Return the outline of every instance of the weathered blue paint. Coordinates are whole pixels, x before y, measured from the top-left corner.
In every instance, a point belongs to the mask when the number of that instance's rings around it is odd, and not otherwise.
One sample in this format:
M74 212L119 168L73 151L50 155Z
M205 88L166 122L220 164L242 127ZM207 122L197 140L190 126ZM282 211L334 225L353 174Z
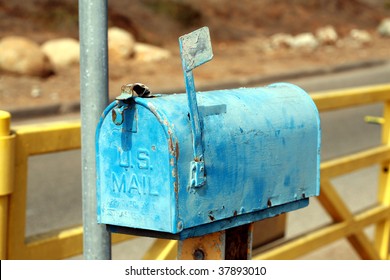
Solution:
M167 95L154 98L133 98L128 100L128 108L123 111L123 124L114 124L112 113L120 101L115 101L104 111L97 129L97 166L98 222L110 225L112 231L139 229L172 234L179 238L202 235L214 231L221 230L277 215L303 207L308 204L308 198L319 194L320 125L319 114L310 96L300 88L290 84L281 83L262 88L245 88L197 93L204 151L204 172L208 179L202 187L195 187L190 183L193 178L191 166L193 159L193 137L186 94Z

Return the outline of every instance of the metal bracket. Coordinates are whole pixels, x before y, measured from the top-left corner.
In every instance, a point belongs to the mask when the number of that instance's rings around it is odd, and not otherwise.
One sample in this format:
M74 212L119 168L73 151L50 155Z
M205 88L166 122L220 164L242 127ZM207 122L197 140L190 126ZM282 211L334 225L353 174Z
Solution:
M190 183L190 187L195 188L203 186L206 182L205 169L204 161L195 162L197 161L191 161L191 166Z
M190 183L191 187L199 187L205 185L206 179L204 169L205 169L203 157L202 129L200 119L196 96L194 80L192 70L197 67L211 60L213 56L209 31L208 27L204 27L187 34L179 37L179 44L185 83L188 100L188 104L193 138L193 145L194 161L191 162L191 181ZM192 170L195 165L195 172Z

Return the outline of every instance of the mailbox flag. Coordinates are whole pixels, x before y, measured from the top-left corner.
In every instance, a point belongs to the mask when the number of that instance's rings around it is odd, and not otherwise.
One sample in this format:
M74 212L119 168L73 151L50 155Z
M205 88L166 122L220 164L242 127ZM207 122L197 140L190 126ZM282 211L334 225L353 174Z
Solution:
M179 37L179 41L181 57L183 65L183 69L187 72L192 70L197 67L211 60L213 56L210 35L208 27L204 27L185 35Z

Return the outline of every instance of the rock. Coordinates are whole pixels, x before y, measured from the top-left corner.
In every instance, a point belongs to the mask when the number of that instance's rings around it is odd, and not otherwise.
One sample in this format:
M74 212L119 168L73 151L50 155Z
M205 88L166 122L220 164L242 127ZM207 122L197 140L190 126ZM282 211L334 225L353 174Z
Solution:
M38 86L33 86L30 93L31 97L36 98L40 97L42 95L42 91L40 87Z
M311 33L303 33L295 36L292 41L292 47L296 49L312 50L318 47L319 43L315 36Z
M316 48L319 44L319 42L316 38L312 33L304 33L296 35L295 37L291 35L282 33L279 33L272 36L271 36L270 40L270 44L271 48L291 47L291 48L308 50L312 50Z
M283 47L291 47L292 45L293 40L293 36L288 34L282 33L278 33L273 35L270 37L270 46L275 49Z
M382 20L377 30L380 35L386 37L390 37L390 18L386 18Z
M10 73L22 75L45 77L53 73L53 68L48 58L43 52L38 44L24 37L12 36L4 37L0 42L0 70Z
M78 41L72 38L63 38L59 39L50 40L44 43L41 47L42 51L46 54L55 69L65 68L72 65L78 64L80 59L80 45Z
M125 30L116 27L108 28L108 44L109 58L116 60L128 59L133 54L134 50L135 41L133 35Z
M146 62L153 62L163 60L169 58L172 54L167 50L163 48L158 47L147 44L141 43L135 43L134 50L134 56L135 60Z
M338 37L337 33L333 26L324 26L326 27L319 28L316 32L316 37L321 44L326 45L334 45L337 43Z
M366 45L370 44L372 40L371 36L368 32L364 30L352 29L350 32L350 38L353 39L358 46Z

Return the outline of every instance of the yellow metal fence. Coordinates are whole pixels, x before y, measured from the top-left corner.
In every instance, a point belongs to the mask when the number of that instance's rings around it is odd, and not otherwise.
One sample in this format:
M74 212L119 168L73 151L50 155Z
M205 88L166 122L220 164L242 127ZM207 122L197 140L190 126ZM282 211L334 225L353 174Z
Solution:
M26 238L25 236L26 228L26 209L28 161L29 156L71 150L80 148L80 122L64 122L60 123L39 125L32 125L17 127L13 130L10 137L15 148L12 156L6 157L12 159L14 163L5 163L1 166L8 166L13 172L9 171L1 176L11 178L7 181L13 181L12 192L8 192L9 206L3 207L8 211L7 219L7 223L1 237L4 244L1 255L3 259L62 259L77 255L82 253L82 236L83 230L82 226L71 228L57 230ZM130 239L132 237L121 235L116 235L112 238L114 242ZM4 141L0 138L0 143ZM3 158L3 154L1 154L0 158Z
M277 246L254 256L253 259L294 259L339 239L346 238L362 259L390 259L389 251L390 229L390 84L345 90L316 93L311 96L321 112L374 103L384 103L384 117L374 120L382 124L382 145L377 147L321 163L321 194L317 199L333 220L331 224ZM0 111L0 253L1 259L63 259L82 253L82 226L54 231L27 238L25 236L28 156L70 150L80 148L80 122L67 122L43 125L33 125L16 127L10 132L10 117L8 113ZM377 204L357 214L352 214L331 183L331 178L345 174L374 164L381 164L381 170ZM175 241L157 239L145 255L144 259L175 259L177 245ZM364 229L371 225L376 225L374 243L366 236ZM113 235L113 241L118 242L136 237L120 235Z

